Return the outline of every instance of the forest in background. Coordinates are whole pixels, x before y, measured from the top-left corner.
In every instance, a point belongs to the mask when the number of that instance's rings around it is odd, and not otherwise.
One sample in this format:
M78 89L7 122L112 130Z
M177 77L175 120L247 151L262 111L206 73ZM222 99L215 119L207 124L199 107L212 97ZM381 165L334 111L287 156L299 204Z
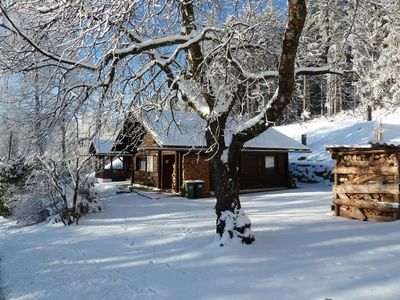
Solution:
M321 116L330 117L344 110L355 110L367 113L368 108L397 106L400 102L400 81L398 77L400 70L400 3L395 0L363 1L341 0L309 0L307 20L302 34L297 57L297 65L304 66L330 65L345 71L344 75L327 74L315 76L303 75L297 77L295 93L292 101L288 106L279 124L286 124ZM101 94L94 93L84 105L72 105L70 99L61 99L59 91L63 84L73 85L81 79L82 74L69 75L71 82L66 83L65 78L61 79L49 68L34 69L35 62L31 61L30 67L10 65L10 55L17 52L12 50L13 44L4 35L0 55L8 57L0 60L0 103L1 107L0 120L0 157L10 157L18 154L43 154L44 150L56 152L60 149L65 157L69 144L71 149L75 149L78 141L83 145L96 134L100 119L103 127L100 135L107 138L114 138L125 115L118 110L121 101L126 95L116 96L107 110L99 111ZM258 86L260 93L273 94L274 83ZM258 108L248 98L246 105L248 110L256 112ZM277 17L275 21L277 30L283 30L284 22ZM273 47L271 56L277 58L279 54Z
M319 1L291 0L276 7L269 1L124 1L52 2L38 0L27 3L7 1L0 3L0 60L2 120L2 151L7 162L21 155L38 172L31 186L46 177L47 191L43 195L51 194L52 204L64 224L78 221L80 212L102 209L88 206L96 199L81 182L82 175L88 172L88 145L95 138L116 136L126 118L143 110L189 110L205 120L206 149L215 181L217 231L221 236L240 237L246 244L254 241L248 217L243 225L239 220L244 214L240 204L238 170L239 156L244 144L272 126L323 116L331 117L344 110L370 111L375 108L400 104L400 83L398 78L400 51L400 4L395 0L329 0ZM225 140L225 133L231 134L231 141Z

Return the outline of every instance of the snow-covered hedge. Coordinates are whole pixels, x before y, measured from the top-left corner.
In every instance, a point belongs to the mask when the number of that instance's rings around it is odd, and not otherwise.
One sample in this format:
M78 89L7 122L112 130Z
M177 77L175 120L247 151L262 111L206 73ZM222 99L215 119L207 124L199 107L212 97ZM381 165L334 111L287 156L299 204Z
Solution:
M293 177L297 182L310 183L324 183L329 184L332 182L333 174L333 169L332 165L328 164L325 162L322 163L306 161L296 161L289 164L290 171Z

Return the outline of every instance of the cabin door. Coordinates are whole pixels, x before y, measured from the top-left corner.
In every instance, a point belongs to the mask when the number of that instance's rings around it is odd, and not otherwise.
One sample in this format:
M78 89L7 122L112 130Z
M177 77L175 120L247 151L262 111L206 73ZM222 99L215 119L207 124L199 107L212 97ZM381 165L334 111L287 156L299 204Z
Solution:
M161 158L163 158L163 162L162 167L163 167L162 172L162 188L166 190L171 190L172 188L173 166L175 162L175 155L165 155Z

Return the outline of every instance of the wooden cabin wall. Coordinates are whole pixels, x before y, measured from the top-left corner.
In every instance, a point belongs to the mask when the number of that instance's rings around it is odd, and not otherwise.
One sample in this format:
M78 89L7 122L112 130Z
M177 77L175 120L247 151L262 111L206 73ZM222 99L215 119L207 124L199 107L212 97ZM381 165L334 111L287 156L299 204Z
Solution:
M288 154L280 152L261 152L249 151L247 152L242 152L240 162L240 190L255 189L259 189L281 187L288 187ZM273 157L275 162L275 167L267 169L265 165L265 157Z
M132 167L132 173L131 184L135 183L157 188L161 188L160 178L161 174L160 175L159 170L160 160L159 151L151 150L147 150L145 151L140 151L135 154L133 158ZM138 157L142 157L145 156L153 156L153 172L143 171L139 170L138 161ZM143 137L142 141L138 147L139 148L144 148L149 147L147 148L158 147L156 142L151 134L147 132Z
M142 151L144 152L139 152L134 156L133 161L133 183L141 184L144 185L157 188L160 188L159 183L159 155L158 151ZM146 157L148 156L152 157L153 165L153 172L150 172L139 170L138 161L138 157Z
M182 155L182 165L183 171L182 180L204 180L204 196L210 196L210 165L206 155L200 155L191 153L186 155Z

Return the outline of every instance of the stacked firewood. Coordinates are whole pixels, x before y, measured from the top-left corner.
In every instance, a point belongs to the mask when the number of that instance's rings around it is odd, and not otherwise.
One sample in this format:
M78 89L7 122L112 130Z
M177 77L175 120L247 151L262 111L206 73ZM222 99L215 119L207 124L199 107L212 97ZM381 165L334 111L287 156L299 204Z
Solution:
M209 171L209 162L204 155L188 154L183 157L183 180L200 180L204 181L204 196L208 196L210 192Z
M176 177L177 171L177 164L176 160L174 164L173 164L172 181L172 190L175 191L180 191L177 188L177 175Z
M331 150L336 163L334 172L333 203L332 207L335 211L336 215L355 219L377 221L393 221L399 219L399 181L398 150L394 149L390 153L388 149L382 150L359 149L347 151L341 148L339 152Z

